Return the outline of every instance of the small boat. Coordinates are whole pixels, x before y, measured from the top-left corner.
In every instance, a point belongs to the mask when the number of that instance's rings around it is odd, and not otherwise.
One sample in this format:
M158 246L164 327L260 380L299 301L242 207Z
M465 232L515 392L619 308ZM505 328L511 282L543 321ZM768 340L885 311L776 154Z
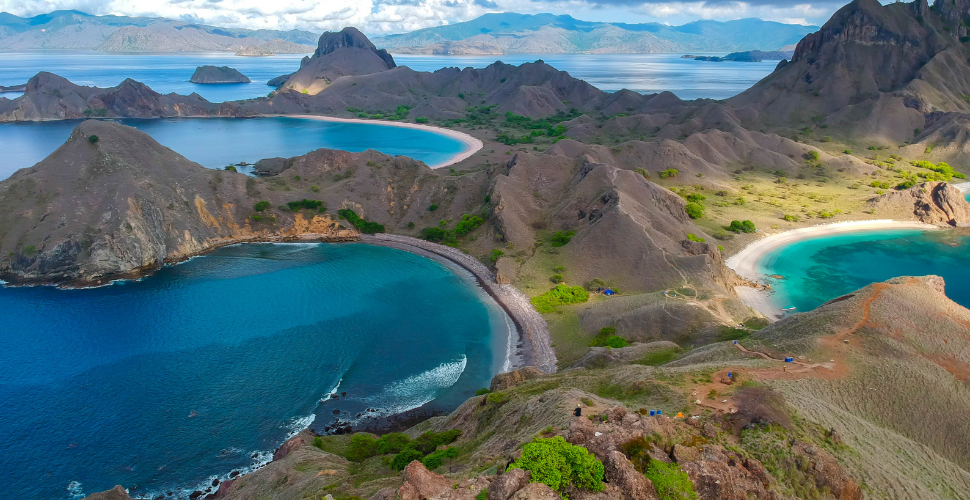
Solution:
M796 307L794 306L791 306L783 308L780 310L786 312L791 312L796 310Z

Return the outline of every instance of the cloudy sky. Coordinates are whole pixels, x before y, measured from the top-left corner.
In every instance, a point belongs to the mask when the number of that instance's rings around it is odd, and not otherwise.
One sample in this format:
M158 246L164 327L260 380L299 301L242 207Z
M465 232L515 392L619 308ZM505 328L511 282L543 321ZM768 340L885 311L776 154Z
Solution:
M661 22L677 25L700 19L726 20L753 17L790 23L821 25L843 2L836 0L712 0L697 2L685 1L645 0L0 0L0 10L22 16L44 13L57 9L75 9L94 14L145 15L187 20L223 26L252 28L330 30L352 25L369 34L397 33L471 19L488 12L551 13L568 14L579 19L594 21Z

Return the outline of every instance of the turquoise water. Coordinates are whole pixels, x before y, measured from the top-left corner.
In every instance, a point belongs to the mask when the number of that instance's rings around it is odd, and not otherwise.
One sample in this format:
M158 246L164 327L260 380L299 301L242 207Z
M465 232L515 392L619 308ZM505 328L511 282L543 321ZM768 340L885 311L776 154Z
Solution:
M8 86L23 83L40 71L53 72L79 84L106 87L114 86L129 77L146 84L158 92L186 94L196 92L212 102L219 102L265 96L272 89L265 85L270 78L297 71L301 55L281 55L264 58L241 57L226 53L120 54L79 51L38 51L15 53L0 53L0 85ZM683 59L677 54L525 54L474 56L393 55L397 64L421 71L433 71L446 67L469 67L482 68L498 60L515 65L540 59L609 93L624 88L645 93L671 91L683 99L709 98L724 99L745 90L772 71L779 61L764 61L759 63L725 62L707 62ZM203 85L188 82L196 67L204 64L225 65L238 69L253 81L249 84ZM11 98L20 94L9 93L0 95ZM727 55L722 52L704 55Z
M433 166L444 162L468 148L462 141L429 130L406 128L370 123L346 123L282 117L252 118L123 119L118 121L146 132L163 145L206 167L217 168L244 161L251 164L263 158L297 156L323 147L355 152L374 149L390 155L405 155ZM0 180L7 178L17 169L31 166L44 158L66 141L78 120L0 124L0 144L3 154L0 158Z
M804 240L773 250L758 262L758 270L773 287L772 300L778 308L793 306L802 312L813 309L829 300L854 291L874 282L880 282L898 276L940 275L946 280L946 295L961 305L970 306L970 234L961 230L929 231L913 230L878 230L850 233ZM781 275L783 279L770 278L769 275Z
M75 498L120 484L132 489L132 496L154 498L171 490L183 499L197 487L264 463L287 436L309 426L320 431L337 419L359 426L371 415L387 415L419 406L449 411L484 385L505 365L509 336L508 317L466 274L463 278L434 261L407 252L363 244L249 244L229 247L163 270L144 280L85 290L59 290L51 288L0 288L0 367L0 498L47 499ZM346 395L328 399L332 391Z

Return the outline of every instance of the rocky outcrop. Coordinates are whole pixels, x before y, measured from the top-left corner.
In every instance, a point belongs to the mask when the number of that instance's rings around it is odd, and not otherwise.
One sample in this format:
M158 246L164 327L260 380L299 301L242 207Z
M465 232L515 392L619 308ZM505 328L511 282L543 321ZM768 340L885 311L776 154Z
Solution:
M952 185L945 182L929 182L916 185L908 189L890 192L869 201L869 208L875 210L877 214L908 218L918 220L925 223L941 226L970 226L970 205L961 191Z
M533 366L529 366L524 368L510 372L502 373L495 375L492 380L490 386L490 391L503 391L513 387L527 380L538 378L546 374Z
M197 68L190 79L190 83L205 84L245 83L250 83L250 79L235 69L227 66L218 67L210 65L204 65Z
M132 500L126 490L121 485L116 485L113 489L92 494L84 498L83 500Z
M326 32L320 37L317 48L312 56L302 64L300 70L290 76L283 87L315 95L328 86L336 79L343 76L363 75L385 71L396 67L393 57L385 50L376 48L357 28L348 27L338 32Z
M515 468L499 476L488 485L488 498L491 500L507 500L512 497L514 493L525 487L529 483L530 477L530 473L522 469Z
M143 118L189 116L238 116L238 110L231 105L210 103L197 94L185 96L174 94L163 95L132 79L127 79L117 86L109 88L88 87L76 85L61 77L42 71L28 81L23 96L10 100L0 98L0 121L24 121L50 119L72 119L96 117L138 117Z
M402 485L397 491L397 495L403 500L422 500L434 498L452 489L452 482L443 476L430 471L419 461L415 460L408 465L404 470L402 474L404 481Z

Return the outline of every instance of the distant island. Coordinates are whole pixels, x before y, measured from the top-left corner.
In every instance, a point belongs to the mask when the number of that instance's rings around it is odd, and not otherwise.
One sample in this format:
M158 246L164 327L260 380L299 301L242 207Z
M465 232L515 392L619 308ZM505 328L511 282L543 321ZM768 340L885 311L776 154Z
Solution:
M271 56L276 54L259 46L251 45L241 49L234 54L237 56L259 57L266 56Z
M227 66L218 67L210 65L205 65L198 67L190 79L190 83L205 84L245 83L250 83L250 79L235 69Z
M720 62L723 61L749 62L761 62L764 60L790 60L793 56L794 50L787 51L783 50L775 51L769 51L751 50L753 51L738 52L732 53L725 56L711 56L683 55L682 58L700 61Z

